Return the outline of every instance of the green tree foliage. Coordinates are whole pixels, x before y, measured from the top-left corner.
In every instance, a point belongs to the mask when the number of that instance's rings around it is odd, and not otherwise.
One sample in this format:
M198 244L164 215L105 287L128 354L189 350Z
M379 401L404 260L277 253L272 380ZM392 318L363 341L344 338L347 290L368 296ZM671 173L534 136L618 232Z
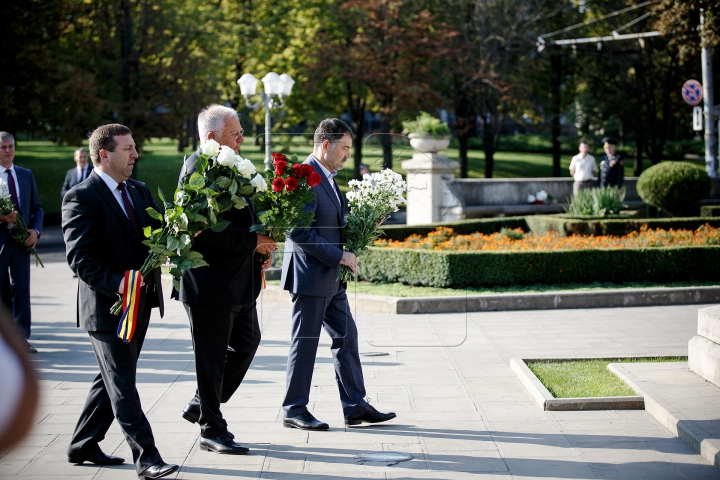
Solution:
M99 0L91 2L83 0L56 0L49 2L22 2L15 2L12 13L3 17L14 19L12 24L22 39L20 46L4 45L2 50L16 53L3 58L10 70L25 69L25 73L4 77L3 102L9 108L3 109L15 129L36 130L55 140L77 143L98 124L113 121L126 124L133 130L136 141L157 136L176 137L187 129L186 120L193 118L202 106L212 100L219 100L218 87L224 80L229 62L227 42L234 39L231 9L227 3L212 5L196 0ZM44 32L39 40L36 31Z
M677 49L682 59L686 59L698 54L701 46L715 47L720 44L720 4L715 0L660 0L652 6L656 17L656 28L668 37L668 41L672 47ZM704 27L702 31L698 29L701 13L704 17ZM705 43L700 42L704 34Z

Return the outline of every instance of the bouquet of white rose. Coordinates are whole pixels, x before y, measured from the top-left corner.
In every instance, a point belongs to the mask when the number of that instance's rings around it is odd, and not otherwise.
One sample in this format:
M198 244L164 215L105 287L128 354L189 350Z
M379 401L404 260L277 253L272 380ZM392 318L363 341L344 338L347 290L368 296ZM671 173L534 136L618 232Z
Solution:
M380 225L386 220L389 213L398 211L399 206L406 204L405 194L407 186L401 175L387 169L380 172L363 175L363 181L352 180L347 183L351 190L347 195L347 199L350 211L346 218L346 223L342 231L346 241L344 250L359 256L366 252L368 247L373 244L382 232ZM342 265L339 280L346 282L353 278L353 272L347 267Z
M268 188L263 176L256 173L255 166L248 160L242 158L231 149L220 145L215 140L208 140L202 148L203 153L198 157L195 165L196 171L183 179L181 187L176 190L173 202L167 201L159 188L158 194L165 207L163 215L149 206L146 210L149 215L162 223L159 228L146 227L143 232L148 239L142 242L150 248L149 254L140 270L143 277L169 260L172 265L170 272L174 277L173 282L175 287L179 289L179 279L183 270L207 265L201 254L192 250L193 239L196 234L207 229L217 232L224 230L231 222L222 219L223 213L233 208L242 209L248 205L244 198L251 198ZM111 309L111 313L120 314L122 309L121 296Z
M22 245L24 245L29 235L27 227L20 213L18 212L14 223L8 225L9 235L17 242ZM4 179L0 178L0 212L5 215L10 214L15 208L12 202L10 194L8 192L7 183ZM39 265L44 268L44 266L39 256L35 247L28 247L27 251L35 256L36 262L36 266Z

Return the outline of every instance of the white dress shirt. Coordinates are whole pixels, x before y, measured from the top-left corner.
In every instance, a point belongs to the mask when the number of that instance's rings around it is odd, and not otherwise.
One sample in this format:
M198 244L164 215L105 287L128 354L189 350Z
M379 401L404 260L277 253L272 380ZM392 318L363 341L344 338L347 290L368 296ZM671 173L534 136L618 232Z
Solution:
M333 172L329 172L321 162L311 154L318 164L323 172L323 173L328 180L338 201L341 206L342 202L339 197L337 191L335 187L334 177L337 175L337 171Z
M97 168L94 168L95 173L99 175L100 177L105 183L113 194L118 203L127 217L127 212L122 198L122 194L118 187L118 182L108 175ZM131 205L134 207L127 183L125 183Z
M579 182L592 180L595 172L598 170L594 156L588 154L584 157L580 154L578 154L573 157L569 168L571 172L574 170L574 174L573 176L574 180Z
M16 173L14 169L14 165L12 165L8 170L4 167L0 166L0 174L4 181L8 182L8 175L12 174L14 181L16 189L18 200L18 208L20 208L20 185L19 185ZM6 186L4 190L8 195L10 194L9 187L10 186Z

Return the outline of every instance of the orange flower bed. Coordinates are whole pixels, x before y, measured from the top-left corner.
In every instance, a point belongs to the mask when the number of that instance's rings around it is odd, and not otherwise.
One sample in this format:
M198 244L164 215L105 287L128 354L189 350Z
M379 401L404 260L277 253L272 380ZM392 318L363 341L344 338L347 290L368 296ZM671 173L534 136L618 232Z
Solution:
M455 235L452 228L440 227L426 236L412 235L403 241L385 240L381 239L375 242L376 246L410 249L418 248L435 250L500 251L567 250L645 248L683 246L707 246L720 245L720 229L712 227L706 224L694 231L688 230L666 230L660 229L652 230L645 228L638 232L633 232L625 236L585 236L581 235L563 236L555 232L549 232L542 234L524 233L521 229L507 230L489 235L478 233L467 235Z

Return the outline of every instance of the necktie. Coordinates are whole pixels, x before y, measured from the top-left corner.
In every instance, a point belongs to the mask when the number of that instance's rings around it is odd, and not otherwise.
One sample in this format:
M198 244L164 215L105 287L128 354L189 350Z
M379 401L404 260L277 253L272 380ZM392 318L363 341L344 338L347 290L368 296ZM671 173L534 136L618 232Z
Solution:
M141 239L145 237L139 225L135 210L130 201L127 191L125 183L118 183L118 189L120 190L122 198L126 213L134 231L137 238Z
M8 181L7 181L10 194L12 203L15 207L15 209L19 211L19 202L17 193L16 184L14 178L12 174L12 170L8 169L7 168L6 172L8 176Z

